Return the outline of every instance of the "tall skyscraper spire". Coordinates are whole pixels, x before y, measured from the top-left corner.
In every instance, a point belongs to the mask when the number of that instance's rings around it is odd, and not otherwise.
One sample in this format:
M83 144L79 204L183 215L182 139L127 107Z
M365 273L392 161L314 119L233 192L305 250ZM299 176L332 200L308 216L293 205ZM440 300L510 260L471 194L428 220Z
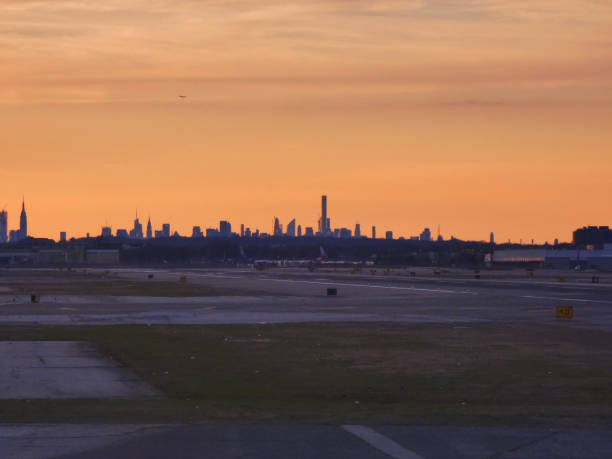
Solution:
M327 197L328 196L324 195L321 198L321 221L320 230L322 234L322 235L326 235L330 230L329 225L328 227L327 206Z
M25 209L25 200L23 197L22 204L22 209L20 217L19 239L24 239L28 237L27 220L27 215Z
M142 224L139 222L137 210L136 211L136 217L134 221L134 226L132 230L130 232L130 237L134 239L142 239L143 237Z

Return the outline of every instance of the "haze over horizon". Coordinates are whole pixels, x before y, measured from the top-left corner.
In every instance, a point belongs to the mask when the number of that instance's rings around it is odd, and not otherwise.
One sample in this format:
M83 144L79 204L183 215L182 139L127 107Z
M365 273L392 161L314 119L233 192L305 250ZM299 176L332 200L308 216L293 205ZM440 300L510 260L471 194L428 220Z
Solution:
M353 227L358 221L366 235L374 223L380 236L391 229L395 236L409 237L429 226L435 235L438 223L445 238L486 240L492 230L498 241L568 241L574 229L585 225L612 225L612 153L612 2L597 0L449 0L361 1L335 0L267 1L165 0L121 2L117 0L3 0L0 5L0 61L7 63L0 68L0 150L4 156L0 176L0 203L9 213L9 227L15 229L24 192L31 235L57 239L60 231L68 231L68 237L99 233L101 225L130 228L136 208L144 221L149 213L156 228L169 221L181 234L190 234L192 226L213 227L222 219L270 232L275 215L285 224L294 217L301 225L317 227L320 194L328 194L332 227Z

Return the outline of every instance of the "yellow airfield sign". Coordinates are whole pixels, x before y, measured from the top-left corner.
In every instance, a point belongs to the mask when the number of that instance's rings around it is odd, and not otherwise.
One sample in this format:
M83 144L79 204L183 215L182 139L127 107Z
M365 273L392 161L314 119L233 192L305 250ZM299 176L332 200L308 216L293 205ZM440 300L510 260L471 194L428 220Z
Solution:
M573 318L573 307L571 306L559 306L557 307L556 308L556 317L559 318L564 318L569 319Z

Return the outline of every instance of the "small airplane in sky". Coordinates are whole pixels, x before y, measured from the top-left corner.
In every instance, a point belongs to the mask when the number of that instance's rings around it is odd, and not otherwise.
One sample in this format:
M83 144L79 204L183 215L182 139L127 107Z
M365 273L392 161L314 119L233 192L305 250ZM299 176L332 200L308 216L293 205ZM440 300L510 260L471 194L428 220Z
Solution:
M184 95L180 95L177 97L181 98L185 98L188 96Z

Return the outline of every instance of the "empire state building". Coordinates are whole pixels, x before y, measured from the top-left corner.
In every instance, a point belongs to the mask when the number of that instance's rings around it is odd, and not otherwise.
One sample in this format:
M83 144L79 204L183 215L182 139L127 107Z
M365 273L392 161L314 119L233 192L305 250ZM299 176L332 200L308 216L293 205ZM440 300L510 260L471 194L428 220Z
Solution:
M25 209L25 203L23 199L22 204L22 210L20 216L20 226L19 231L20 239L24 239L28 237L27 224L27 217Z

